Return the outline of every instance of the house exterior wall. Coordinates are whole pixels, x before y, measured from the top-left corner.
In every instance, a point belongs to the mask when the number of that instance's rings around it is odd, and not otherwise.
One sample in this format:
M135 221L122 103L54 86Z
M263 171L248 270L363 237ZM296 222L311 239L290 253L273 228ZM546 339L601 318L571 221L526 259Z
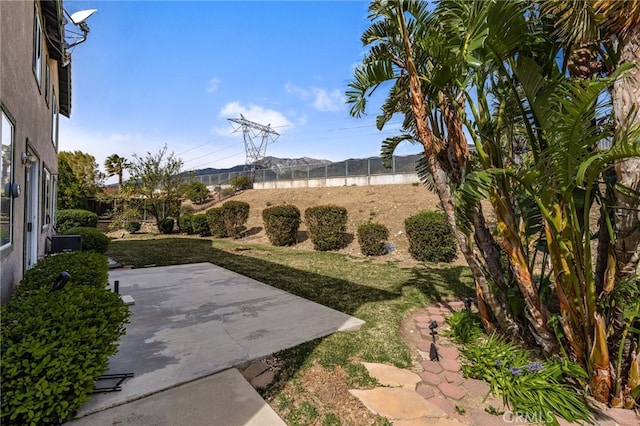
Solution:
M12 121L14 128L14 141L11 168L12 179L22 187L22 194L13 200L13 238L11 244L3 248L0 254L0 300L3 304L8 300L13 289L22 278L25 270L26 218L25 208L28 197L32 197L37 218L31 229L35 234L32 239L36 246L38 259L44 256L47 237L53 233L53 227L45 222L43 201L50 203L50 219L55 211L54 191L49 191L49 200L43 200L44 187L43 180L44 167L50 172L52 188L57 175L57 135L52 136L53 102L59 103L58 62L51 59L45 35L45 19L41 15L42 31L42 41L41 82L37 81L33 69L34 35L34 13L37 9L42 14L40 2L28 1L0 1L0 109ZM21 155L27 152L35 154L35 162L30 166L37 169L38 182L28 189L25 181L30 170L22 164ZM47 63L49 71L49 94L47 102ZM30 190L37 192L34 197Z

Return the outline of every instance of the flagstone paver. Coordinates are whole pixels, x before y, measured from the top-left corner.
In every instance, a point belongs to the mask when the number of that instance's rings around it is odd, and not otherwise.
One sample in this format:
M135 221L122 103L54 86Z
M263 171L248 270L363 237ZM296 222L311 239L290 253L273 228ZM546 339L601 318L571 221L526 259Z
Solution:
M458 421L453 419L443 418L445 419L422 418L418 418L420 419L400 420L394 421L393 426L459 426L462 424Z
M444 320L452 311L465 309L462 301L453 301L427 307L413 318L413 323L409 332L419 340L414 346L416 354L423 360L419 363L423 370L417 374L413 372L382 364L363 363L371 376L387 387L368 390L350 390L351 394L360 399L365 406L372 412L388 418L396 426L458 426L464 424L476 426L495 426L513 424L503 419L502 413L510 413L509 408L505 406L500 398L489 394L490 386L484 381L462 377L461 370L459 349L444 336L437 332L435 344L439 359L431 361L431 347L434 339L429 328L431 321L437 321L440 327L436 331L447 330L448 326ZM600 426L640 426L640 418L632 410L610 409L595 421ZM494 415L483 410L488 407L493 407L500 414ZM574 424L558 419L562 426L569 426Z
M369 373L369 375L377 379L379 383L385 386L400 387L415 390L418 383L422 381L421 377L419 375L408 370L402 369L392 366L376 363L367 363L363 362L363 364Z
M438 374L444 371L442 367L439 362L436 361L426 360L421 363L421 364L424 370L429 372Z
M423 398L414 391L401 388L375 388L371 390L350 390L349 392L361 400L366 407L373 413L386 417L392 420L397 419L414 419L422 417L440 418L446 415L440 407L429 402Z
M455 372L445 371L444 374L446 382L453 384L457 386L461 385L464 383L464 379L461 374Z
M458 349L452 346L441 346L439 349L439 353L445 358L449 359L456 360L458 359L460 355Z
M436 387L441 391L443 395L454 400L458 401L465 397L466 393L463 389L456 385L448 382L442 382Z
M422 379L423 382L427 384L436 386L441 383L442 383L443 379L443 378L440 374L434 373L428 371L424 371L420 373L419 374L419 375Z
M459 372L461 368L460 363L454 359L450 359L442 357L441 357L439 362L443 369L448 371L455 372Z

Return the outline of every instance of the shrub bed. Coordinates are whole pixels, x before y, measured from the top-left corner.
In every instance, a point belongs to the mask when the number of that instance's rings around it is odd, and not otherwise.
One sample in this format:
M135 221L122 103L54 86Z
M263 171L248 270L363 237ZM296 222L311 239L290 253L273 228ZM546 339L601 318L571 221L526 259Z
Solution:
M455 237L452 229L448 222L445 214L437 212L430 211L420 213L405 220L405 228L409 244L409 252L413 258L420 261L439 262L451 262L456 258L457 252L457 247Z
M68 272L70 275L69 283L76 285L84 285L99 288L104 288L108 283L108 274L109 268L107 259L104 255L94 252L75 252L71 253L61 253L48 257L42 259L35 264L34 267L26 271L23 279L14 291L13 298L22 297L26 294L34 290L44 287L50 289L55 279L64 271Z
M158 229L160 233L165 234L169 234L173 233L174 225L174 219L172 218L166 218L161 220L158 224Z
M357 230L357 236L360 248L362 254L368 256L376 256L383 255L387 238L389 237L389 231L387 227L381 224L369 222L360 225Z
M181 233L185 233L190 235L194 233L192 223L193 215L191 214L183 214L178 220L178 224L179 230Z
M208 222L211 234L217 238L223 238L228 236L225 225L223 216L223 212L222 207L218 207L210 209L206 212L207 223Z
M82 238L82 251L94 251L100 253L106 253L110 243L110 238L99 230L95 228L87 227L78 227L67 230L63 235L80 235Z
M1 378L2 424L36 425L41 424L60 424L72 418L74 414L89 398L97 378L107 370L109 357L117 352L117 342L125 331L124 325L128 322L129 311L118 295L105 289L107 282L106 273L96 273L96 263L102 263L100 270L108 269L107 257L98 254L79 252L59 255L40 261L34 269L28 271L18 289L25 288L20 295L0 307L2 330L0 370ZM34 271L41 263L45 263L59 274L59 269L70 271L71 278L64 288L55 291L51 291L50 271L43 267L38 271Z
M310 237L315 250L324 251L339 249L344 247L346 242L346 225L348 216L346 208L332 205L324 206L310 207L305 210L305 219Z
M270 242L275 246L290 246L296 244L297 240L297 235L301 219L300 211L297 207L289 205L282 205L280 206L273 206L263 210L262 217L266 234Z
M195 234L197 234L202 237L211 235L211 231L208 223L206 214L202 213L203 214L199 214L193 215L191 219L192 231Z
M241 201L227 201L222 206L222 213L225 229L228 236L235 238L237 238L240 233L242 228L246 223L249 217L250 205L249 203Z
M141 228L141 223L137 221L127 221L125 225L125 229L127 232L134 233L138 232Z
M56 213L56 231L62 234L71 228L84 227L88 227L97 228L98 216L91 211L79 209L67 209L65 210L58 210Z

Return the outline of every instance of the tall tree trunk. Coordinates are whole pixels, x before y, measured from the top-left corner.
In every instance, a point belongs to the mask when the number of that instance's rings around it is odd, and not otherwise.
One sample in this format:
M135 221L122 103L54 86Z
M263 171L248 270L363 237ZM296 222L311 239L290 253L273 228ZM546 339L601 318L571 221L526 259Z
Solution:
M636 66L632 69L622 78L615 82L612 92L614 115L616 128L620 130L624 126L636 125L640 124L640 25L636 25L620 43L620 64L636 61ZM640 259L638 252L640 241L640 198L628 196L616 190L615 232L616 236L615 248L616 260L616 276L619 278L637 273ZM634 157L616 161L614 165L618 183L626 186L635 191L640 191L640 157Z
M398 18L403 39L410 90L411 107L415 118L418 135L426 156L429 170L433 178L438 195L449 222L453 230L460 248L472 272L476 286L482 290L481 297L479 304L486 303L493 312L501 328L505 331L512 331L514 322L507 311L501 308L500 304L485 277L481 266L474 254L467 236L458 229L455 219L455 208L447 174L437 156L445 147L439 139L435 138L428 124L428 113L417 70L413 59L411 45L401 3L398 3ZM487 329L492 326L485 316L484 322Z

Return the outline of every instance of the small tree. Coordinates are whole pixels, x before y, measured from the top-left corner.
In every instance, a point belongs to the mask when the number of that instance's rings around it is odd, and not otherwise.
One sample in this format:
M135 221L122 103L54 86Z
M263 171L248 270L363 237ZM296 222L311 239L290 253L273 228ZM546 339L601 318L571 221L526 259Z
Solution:
M182 197L183 191L182 179L180 175L183 161L175 157L173 152L167 155L167 146L165 145L155 154L148 152L146 157L142 158L134 153L133 160L128 167L131 177L126 186L126 192L130 195L144 200L144 207L154 218L159 229L161 224L170 216L177 216L178 212L174 212L175 206L179 206L179 201Z
M107 177L118 176L118 187L120 190L123 186L123 173L129 165L129 163L127 159L116 154L113 154L105 159L104 165Z
M204 203L209 197L210 195L209 191L207 187L204 183L194 180L186 183L184 188L185 194L189 200L191 200L193 203L200 204Z

